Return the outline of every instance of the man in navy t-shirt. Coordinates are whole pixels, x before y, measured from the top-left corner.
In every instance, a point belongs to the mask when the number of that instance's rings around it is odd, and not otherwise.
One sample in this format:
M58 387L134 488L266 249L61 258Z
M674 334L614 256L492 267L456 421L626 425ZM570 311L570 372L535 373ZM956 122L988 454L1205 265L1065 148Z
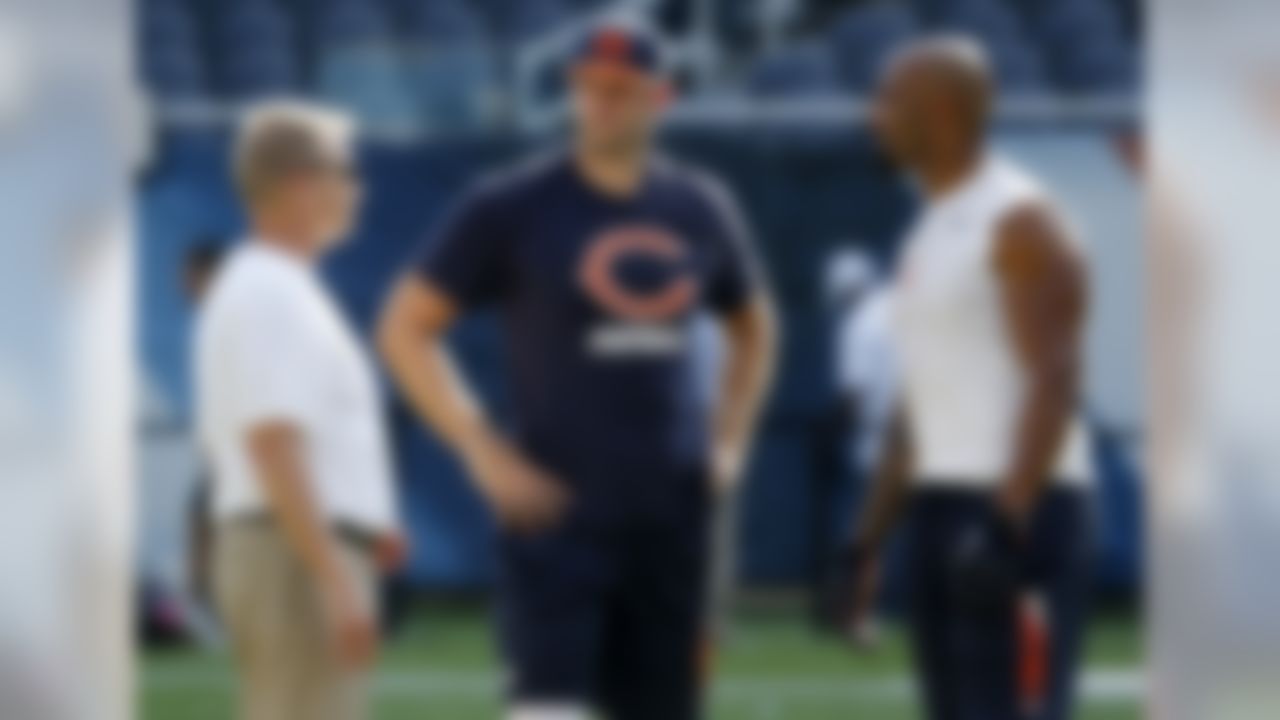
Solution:
M400 387L416 411L459 455L502 523L502 645L512 674L511 717L523 720L584 720L593 709L613 720L688 720L698 717L709 521L715 496L732 488L738 478L773 365L774 319L741 218L725 188L709 176L655 154L653 135L670 95L655 39L635 29L604 25L589 32L569 69L575 132L570 149L498 173L470 190L398 286L383 317L379 342ZM500 312L514 403L509 436L495 430L452 365L442 339L459 314L486 305ZM711 407L698 389L697 325L704 310L718 318L725 338L720 393Z

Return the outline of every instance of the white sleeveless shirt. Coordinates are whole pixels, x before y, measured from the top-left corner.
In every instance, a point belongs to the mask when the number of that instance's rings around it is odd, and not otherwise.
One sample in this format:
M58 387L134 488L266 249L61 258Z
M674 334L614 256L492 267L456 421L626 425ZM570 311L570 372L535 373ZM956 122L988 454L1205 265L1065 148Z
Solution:
M909 233L895 287L895 339L900 355L904 400L914 444L916 482L926 486L994 488L1011 466L1026 385L1024 374L1007 333L992 257L1000 224L1011 211L1029 201L1048 200L1037 181L1002 158L989 156L969 180L943 197L929 203ZM1087 442L1082 423L1074 416L1054 467L1054 479L1062 485L1085 485L1089 478Z

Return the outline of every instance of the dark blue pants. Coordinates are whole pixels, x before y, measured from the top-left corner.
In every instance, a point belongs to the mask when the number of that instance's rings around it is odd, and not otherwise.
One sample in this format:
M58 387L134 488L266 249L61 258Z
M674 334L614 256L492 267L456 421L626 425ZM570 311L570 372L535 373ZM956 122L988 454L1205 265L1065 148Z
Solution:
M1073 689L1087 612L1091 525L1088 497L1084 492L1062 489L1049 491L1037 510L1026 538L1013 538L995 515L989 494L980 491L928 489L918 492L911 507L910 546L913 645L930 720L1065 720L1071 716ZM1039 597L1049 641L1045 647L1026 647L1024 602L1028 595ZM1044 684L1028 698L1026 663L1040 663ZM1045 653L1041 658L1027 657L1028 650Z
M697 720L701 715L704 648L704 602L708 557L709 518L703 489L693 488L689 499L666 512L634 512L603 520L576 514L560 527L537 537L507 537L502 547L501 627L505 654L512 674L511 699L516 702L567 702L592 706L610 720Z

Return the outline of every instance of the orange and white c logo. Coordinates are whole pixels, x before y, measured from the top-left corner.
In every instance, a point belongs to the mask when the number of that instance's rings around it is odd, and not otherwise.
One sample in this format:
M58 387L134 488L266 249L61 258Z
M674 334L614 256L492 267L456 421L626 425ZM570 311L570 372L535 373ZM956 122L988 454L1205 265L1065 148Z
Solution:
M615 273L618 262L625 257L646 257L673 267L685 264L688 258L688 249L666 230L652 226L634 225L610 229L592 241L582 257L578 273L579 283L589 296L608 312L624 319L636 322L658 322L675 317L693 304L698 291L698 282L689 272L673 273L662 287L644 292L633 290L620 283Z

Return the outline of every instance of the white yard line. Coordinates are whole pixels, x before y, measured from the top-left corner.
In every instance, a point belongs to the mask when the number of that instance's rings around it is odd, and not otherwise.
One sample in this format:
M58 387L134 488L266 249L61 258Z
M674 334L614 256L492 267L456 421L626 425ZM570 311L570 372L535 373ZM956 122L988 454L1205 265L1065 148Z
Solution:
M914 697L915 685L909 676L899 675L880 678L823 675L810 677L787 676L736 677L717 681L715 695L737 699L767 701L785 701L798 699L834 700L850 698L890 701L908 700ZM378 694L401 697L477 696L497 693L501 685L497 673L394 670L379 673L376 684ZM1092 669L1084 674L1083 698L1096 702L1129 702L1139 700L1143 693L1142 673L1135 669ZM145 672L144 682L150 688L164 692L225 688L230 682L229 674L204 670L159 668Z

